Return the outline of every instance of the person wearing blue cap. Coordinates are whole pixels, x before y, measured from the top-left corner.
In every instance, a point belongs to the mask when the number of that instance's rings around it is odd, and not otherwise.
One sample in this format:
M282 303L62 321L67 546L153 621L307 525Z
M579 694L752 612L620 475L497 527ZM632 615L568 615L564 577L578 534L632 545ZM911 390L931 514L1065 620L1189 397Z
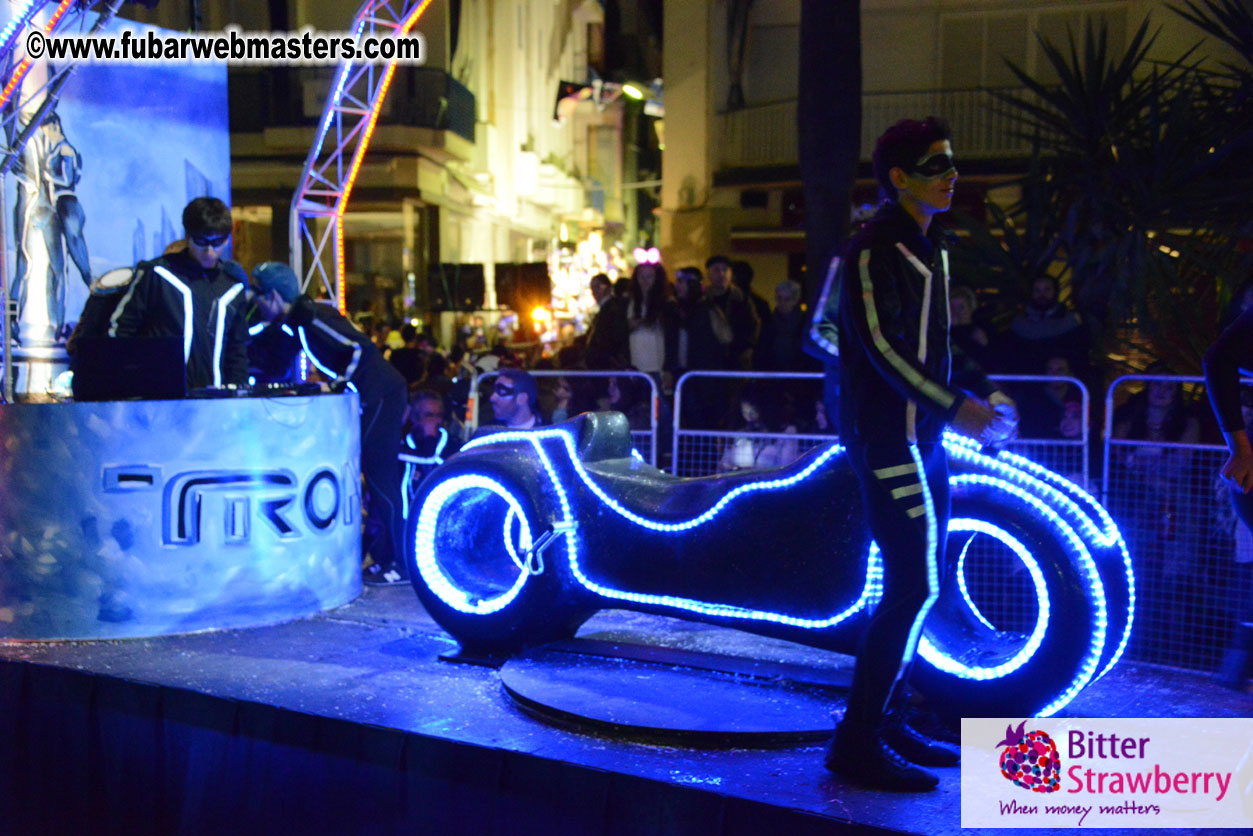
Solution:
M267 261L253 269L250 297L257 318L278 325L278 334L271 332L269 344L280 352L303 350L311 363L333 383L356 389L361 401L361 469L367 493L366 510L371 528L378 532L366 546L372 561L365 569L364 580L371 584L406 583L408 573L401 547L403 527L401 496L401 470L397 455L401 445L402 421L407 402L407 383L372 342L332 305L315 302L300 290L299 281L289 265ZM275 345L285 338L286 346Z

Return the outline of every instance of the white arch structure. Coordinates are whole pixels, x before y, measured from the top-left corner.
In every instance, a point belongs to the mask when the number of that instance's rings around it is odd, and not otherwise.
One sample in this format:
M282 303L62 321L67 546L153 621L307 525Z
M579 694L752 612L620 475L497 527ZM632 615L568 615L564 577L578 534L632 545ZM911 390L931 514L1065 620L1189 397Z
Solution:
M395 69L395 63L379 64L346 61L338 69L291 204L289 232L290 260L304 290L317 279L332 297L342 313L345 309L343 216ZM431 0L365 0L354 18L351 29L359 37L406 37ZM312 253L305 265L305 247Z

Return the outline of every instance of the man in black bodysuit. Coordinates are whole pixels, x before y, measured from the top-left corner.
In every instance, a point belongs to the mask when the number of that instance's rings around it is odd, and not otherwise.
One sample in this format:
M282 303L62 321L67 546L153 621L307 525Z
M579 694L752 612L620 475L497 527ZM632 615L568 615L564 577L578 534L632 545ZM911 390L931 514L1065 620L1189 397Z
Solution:
M880 548L884 572L884 596L870 617L857 658L848 704L827 754L826 766L854 782L885 789L917 791L934 788L939 778L921 767L957 764L957 750L918 734L901 717L904 686L925 618L938 595L942 577L949 510L947 462L941 439L946 423L965 435L990 443L1010 438L1018 419L1012 402L978 374L975 395L952 388L948 320L948 261L942 237L930 220L949 208L957 175L946 123L930 117L925 121L902 120L879 137L874 154L874 171L888 199L865 229L848 244L841 262L838 343L840 381L839 432L861 486L871 532Z
M1213 410L1228 445L1230 455L1220 471L1220 477L1228 483L1233 506L1238 519L1253 530L1253 452L1241 410L1239 386L1240 369L1253 368L1253 307L1240 315L1220 336L1203 357L1207 389ZM1219 672L1220 680L1234 688L1243 689L1246 684L1253 655L1253 602L1245 598Z
M278 333L269 336L276 343L286 339L291 350L302 347L310 362L332 382L352 387L359 393L361 408L361 469L367 492L366 508L371 525L379 533L368 546L372 562L365 570L364 582L372 584L402 583L408 579L402 544L404 523L401 496L401 468L397 456L401 446L401 430L408 392L404 378L385 358L369 338L329 304L318 303L300 292L298 279L289 266L276 262L265 262L253 270L251 300L260 319L279 324Z
M247 369L244 274L238 266L222 259L233 229L230 209L218 198L202 197L192 200L184 209L182 218L187 240L186 249L137 265L137 275L113 311L108 326L108 336L182 336L188 389L247 384Z

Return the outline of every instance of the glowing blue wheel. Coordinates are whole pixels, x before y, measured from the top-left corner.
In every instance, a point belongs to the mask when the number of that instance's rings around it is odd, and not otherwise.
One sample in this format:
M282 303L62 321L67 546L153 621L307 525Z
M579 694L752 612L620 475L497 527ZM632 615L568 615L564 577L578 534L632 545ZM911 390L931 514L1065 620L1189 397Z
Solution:
M961 716L1040 716L1054 713L1095 677L1106 643L1106 604L1095 558L1060 515L1049 517L995 479L976 481L960 475L952 479L954 513L949 529L947 570L940 597L929 616L920 641L912 683L944 712L954 711Z
M549 539L528 490L506 475L446 467L423 482L407 527L412 582L427 611L470 652L505 653L525 646L571 636L588 614L576 615L575 596L566 594L562 581L561 546L542 548Z

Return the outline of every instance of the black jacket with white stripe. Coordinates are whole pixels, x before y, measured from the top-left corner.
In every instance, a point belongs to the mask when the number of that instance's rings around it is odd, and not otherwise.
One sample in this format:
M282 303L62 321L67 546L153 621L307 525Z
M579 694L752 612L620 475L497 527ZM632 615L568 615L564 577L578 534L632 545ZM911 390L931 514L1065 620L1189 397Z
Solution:
M238 265L224 261L207 271L183 250L136 266L137 275L113 312L109 324L109 336L179 336L183 337L188 389L233 384L244 386L247 381L247 368L244 282L247 276Z
M340 383L351 382L358 392L362 405L378 403L388 398L398 398L403 402L407 397L407 387L403 377L384 357L377 347L333 306L316 302L303 293L294 300L285 320L313 365L325 375Z
M897 203L889 201L848 245L840 264L839 347L840 388L839 427L842 439L864 443L937 442L966 395L950 383L954 364L949 341L949 282L946 253L940 230L933 224L925 236L916 221ZM963 369L963 377L981 398L996 390L977 369Z

